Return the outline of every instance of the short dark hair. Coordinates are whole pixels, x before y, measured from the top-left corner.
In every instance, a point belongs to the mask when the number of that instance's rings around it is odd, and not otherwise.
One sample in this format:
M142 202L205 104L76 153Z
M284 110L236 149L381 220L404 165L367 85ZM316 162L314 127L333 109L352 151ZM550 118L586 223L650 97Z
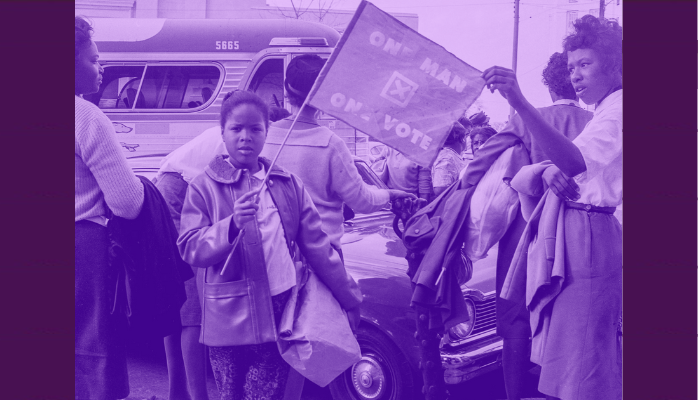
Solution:
M85 17L81 16L75 16L75 58L77 58L81 50L91 43L91 37L94 30L89 22Z
M557 53L552 54L546 67L542 73L542 83L546 86L553 92L562 97L568 99L576 99L576 93L572 85L567 65L568 63L568 56L564 53L555 52Z
M489 126L481 126L473 128L469 134L469 135L472 140L476 135L480 133L485 135L489 138L497 134L497 131L493 128Z
M473 126L472 122L465 116L463 116L459 118L458 121L464 128L468 130L472 128Z
M449 145L463 141L466 136L467 132L464 126L459 122L455 122L452 127L449 133L445 142L445 145Z
M283 108L279 107L273 107L275 106L271 107L270 108L270 121L275 122L282 119L290 116L291 114L289 111Z
M622 75L622 28L615 19L605 19L601 21L597 18L591 15L585 15L581 18L576 20L574 23L575 32L564 39L563 46L565 52L570 52L579 49L592 49L603 60L603 69L609 73L617 72Z
M289 64L286 71L286 76L284 84L287 92L290 103L295 106L299 107L303 104L321 70L325 64L325 60L315 54L306 54L293 58Z
M484 111L480 111L477 113L473 114L468 118L472 125L476 127L479 126L487 125L490 119L485 113Z
M220 124L222 129L224 129L227 119L231 111L241 104L250 104L258 108L263 115L263 119L265 123L265 127L269 128L269 109L265 102L256 94L252 92L240 90L235 90L226 94L223 101L220 112Z

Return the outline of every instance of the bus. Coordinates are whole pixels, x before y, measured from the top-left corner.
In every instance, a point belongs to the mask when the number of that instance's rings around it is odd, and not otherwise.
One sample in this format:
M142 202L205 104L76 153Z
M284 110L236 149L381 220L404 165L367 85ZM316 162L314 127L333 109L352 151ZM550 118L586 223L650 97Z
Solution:
M218 125L220 108L225 94L235 89L252 91L262 97L269 106L291 109L286 99L283 82L286 68L293 57L303 54L317 54L327 60L340 37L338 32L322 24L292 19L150 19L94 18L93 23L95 30L94 40L100 53L100 62L104 69L103 79L98 93L83 96L103 110L114 126L118 140L132 168L150 170L157 169L163 157L205 130ZM323 114L319 122L332 130L343 139L353 155L365 159L369 156L369 141L367 136L339 120Z

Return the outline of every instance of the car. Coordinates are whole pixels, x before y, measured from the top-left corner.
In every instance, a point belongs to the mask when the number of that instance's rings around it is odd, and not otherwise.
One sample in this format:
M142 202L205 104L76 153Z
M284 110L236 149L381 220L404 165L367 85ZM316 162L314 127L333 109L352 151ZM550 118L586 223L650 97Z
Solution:
M388 206L380 211L367 214L355 213L345 224L345 232L341 241L346 269L358 283L362 291L361 320L356 335L363 357L328 386L334 400L409 400L421 392L422 383L418 342L414 338L415 328L415 312L410 306L412 292L410 279L407 274L406 249L393 228L394 215ZM486 258L473 263L473 277L461 288L471 319L449 330L441 341L441 354L445 383L458 384L501 367L502 338L496 335L495 305L496 247L490 250ZM128 161L135 173L153 179L156 175L163 155L133 156ZM387 188L364 160L355 157L354 162L365 183L380 188Z
M161 162L166 155L167 154L151 154L147 155L126 156L128 164L134 173L145 177L152 181L157 175Z
M370 164L375 162L381 156L382 152L386 147L386 145L380 142L376 141L369 141L368 145L369 149L368 153L368 157Z

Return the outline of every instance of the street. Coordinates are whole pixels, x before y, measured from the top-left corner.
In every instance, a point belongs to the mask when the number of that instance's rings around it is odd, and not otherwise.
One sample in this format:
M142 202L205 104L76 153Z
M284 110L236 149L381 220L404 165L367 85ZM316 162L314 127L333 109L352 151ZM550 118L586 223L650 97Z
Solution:
M150 339L141 339L132 341L128 359L130 394L125 400L168 400L168 377L164 350L161 341ZM495 371L461 384L448 386L452 399L469 400L499 400L506 399L504 384L501 369ZM322 388L306 380L302 400L330 400L331 396L328 388ZM545 399L536 389L537 379L536 375L531 375L532 379L528 381L528 391L529 399ZM219 400L218 391L213 377L209 371L207 385L210 400Z

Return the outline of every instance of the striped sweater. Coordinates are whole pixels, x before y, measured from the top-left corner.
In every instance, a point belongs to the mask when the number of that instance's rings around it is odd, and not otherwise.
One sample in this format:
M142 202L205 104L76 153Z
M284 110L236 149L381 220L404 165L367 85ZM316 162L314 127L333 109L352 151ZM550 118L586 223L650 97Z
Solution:
M98 107L76 95L75 100L75 221L90 220L97 222L103 220L110 208L115 215L129 219L135 219L140 212L144 196L143 186L128 166L126 161L116 140L114 129L110 121Z

